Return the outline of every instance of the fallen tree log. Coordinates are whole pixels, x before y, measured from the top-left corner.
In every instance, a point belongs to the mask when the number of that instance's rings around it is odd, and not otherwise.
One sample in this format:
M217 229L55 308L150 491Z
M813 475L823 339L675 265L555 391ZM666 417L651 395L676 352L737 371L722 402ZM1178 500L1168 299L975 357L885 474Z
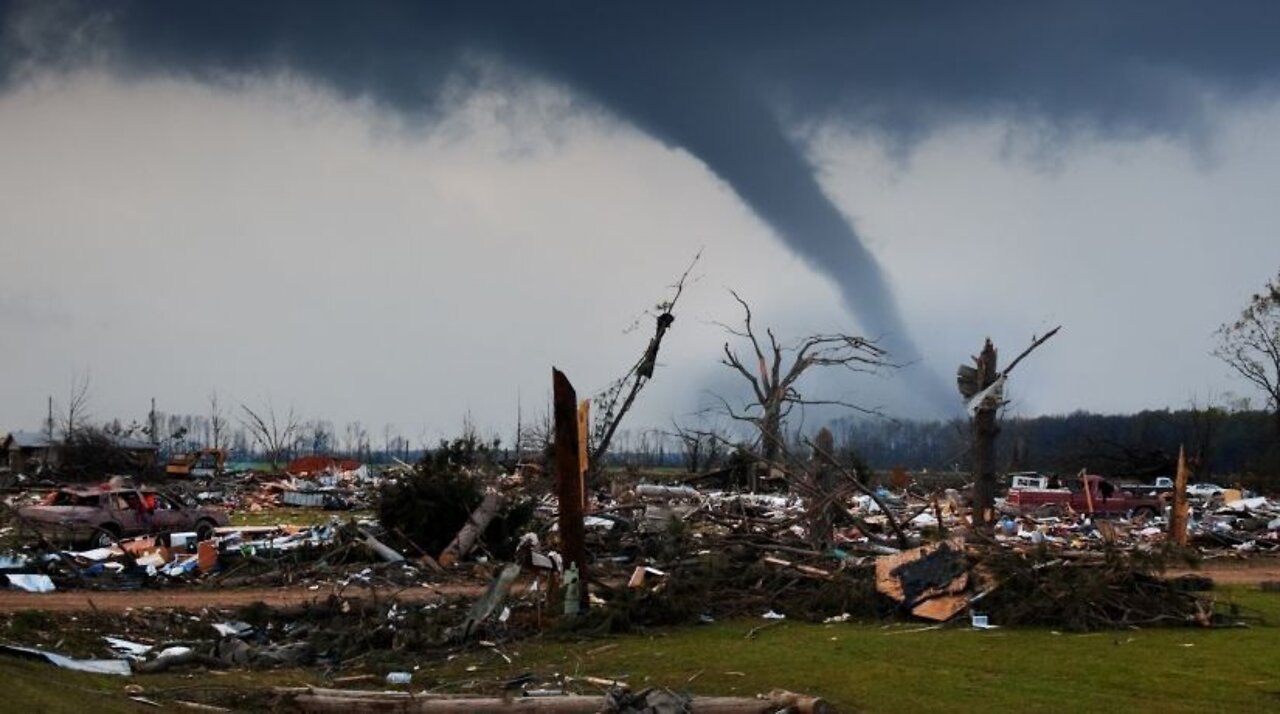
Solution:
M489 492L480 504L469 516L467 521L437 559L438 564L443 567L451 566L470 553L480 536L502 507L505 499L499 492Z
M275 689L281 704L303 712L382 712L412 714L446 714L454 712L495 712L504 713L524 711L563 714L593 714L604 710L606 699L598 696L563 695L558 696L501 698L459 697L399 692L353 691L303 687ZM695 697L692 701L692 711L698 714L762 714L783 711L799 714L823 714L834 710L821 698L778 690L756 698L732 697Z
M196 664L215 669L226 669L228 665L221 660L195 651L187 647L184 651L162 655L154 660L136 665L134 670L141 674L155 674L165 672L174 667Z
M405 561L405 557L400 553L386 545L376 538L370 533L364 529L360 529L360 533L364 536L364 544L387 563L399 563Z

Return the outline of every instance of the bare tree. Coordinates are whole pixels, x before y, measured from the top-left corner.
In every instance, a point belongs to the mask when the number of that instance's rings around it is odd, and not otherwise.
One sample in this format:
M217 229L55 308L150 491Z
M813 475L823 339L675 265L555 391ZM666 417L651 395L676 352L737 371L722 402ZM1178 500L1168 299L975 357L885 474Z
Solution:
M242 404L241 408L243 412L241 422L257 444L261 445L265 451L272 470L276 470L282 454L286 452L299 428L299 421L292 407L285 418L281 418L276 414L272 402L268 399L264 409L259 413Z
M342 446L342 451L347 455L351 455L355 453L358 448L360 437L360 433L362 428L359 422L347 422L344 427Z
M750 424L757 431L762 458L766 469L775 466L781 450L785 448L784 422L796 406L821 405L841 407L864 413L878 414L877 410L839 399L816 399L803 396L796 385L811 368L833 367L861 373L873 373L884 368L894 367L885 350L866 338L839 333L813 335L802 338L790 347L783 347L770 327L765 330L766 344L757 333L749 304L735 292L730 292L744 311L743 327L736 328L720 324L728 333L747 343L753 353L745 361L728 341L724 343L721 363L743 377L751 385L753 399L740 409L734 409L725 399L720 399L729 417Z
M310 453L318 455L327 454L336 449L336 438L332 424L325 420L316 419L305 423L300 429L306 434L305 447Z
M216 450L226 448L227 434L229 425L225 411L222 406L215 389L209 396L209 417L208 421L210 434L210 447Z
M393 445L396 436L394 426L390 423L385 423L383 429L383 459L389 460L393 452Z
M1195 398L1191 399L1188 410L1189 425L1189 452L1186 459L1196 481L1208 481L1212 475L1213 461L1218 445L1218 437L1228 415L1224 397L1210 391L1203 402Z
M728 439L717 426L713 425L702 428L692 428L672 421L673 431L668 434L676 439L683 453L685 466L689 473L697 473L701 471L714 469L725 454Z
M516 457L518 461L523 461L527 458L538 459L550 453L551 446L554 438L554 423L549 400L546 407L542 413L535 416L533 420L525 421L521 412L518 418L516 444Z
M1217 329L1218 344L1213 353L1241 376L1266 394L1268 407L1273 413L1275 433L1280 437L1280 274L1266 283L1262 292L1254 294L1236 321L1224 324Z
M64 440L70 442L78 431L86 426L89 418L89 396L90 378L88 370L82 373L73 375L68 394L68 400L62 415L62 428Z

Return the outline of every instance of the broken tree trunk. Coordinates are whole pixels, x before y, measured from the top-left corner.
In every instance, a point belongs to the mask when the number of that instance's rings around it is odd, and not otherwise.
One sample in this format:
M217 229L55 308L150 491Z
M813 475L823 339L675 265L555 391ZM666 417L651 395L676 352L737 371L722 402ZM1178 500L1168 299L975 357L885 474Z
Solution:
M579 582L584 584L579 590L581 612L588 608L587 579L584 536L584 480L580 461L578 403L575 390L565 375L553 367L553 409L555 430L554 443L554 460L559 506L558 527L565 569L576 564Z
M896 536L900 547L904 548L909 547L910 540L897 518L876 491L863 483L855 472L846 468L837 461L832 453L823 450L821 446L811 441L806 440L809 446L825 461L827 465L834 468L856 489L871 499L877 506ZM873 532L861 519L853 518L865 534L874 539ZM847 510L840 508L848 516L853 516Z
M996 474L995 463L996 438L999 433L997 414L1003 402L1003 385L1010 372L1033 351L1057 333L1062 327L1058 326L1041 337L1033 338L1032 344L1020 354L1002 371L997 371L997 352L990 339L986 340L982 351L974 360L975 366L961 365L957 375L957 382L961 395L967 402L971 417L973 475L975 479L973 490L972 521L976 532L988 532L994 520L994 507Z
M975 528L984 529L992 523L995 494L995 444L999 431L997 416L1000 401L997 395L995 398L984 398L977 404L972 421L973 455L973 473L975 480L973 493L972 520ZM996 367L997 352L989 338L976 361L977 376L980 393L994 386L998 376Z
M823 454L833 454L835 450L833 436L830 430L823 427L816 436L809 474L811 496L806 514L808 523L808 536L810 544L816 549L821 550L832 541L835 518L837 514L837 508L832 497L836 489L837 475L834 469L823 459Z
M480 504L469 516L467 521L437 559L441 566L449 567L468 555L484 531L503 506L505 499L499 492L489 492Z

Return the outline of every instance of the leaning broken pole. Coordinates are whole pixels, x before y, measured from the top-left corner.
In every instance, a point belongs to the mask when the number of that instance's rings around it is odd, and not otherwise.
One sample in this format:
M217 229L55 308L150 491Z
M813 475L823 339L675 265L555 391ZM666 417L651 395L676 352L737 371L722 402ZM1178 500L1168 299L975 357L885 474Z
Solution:
M577 566L579 606L582 611L588 607L587 578L584 538L584 487L579 428L579 405L574 387L563 373L553 367L554 461L559 506L558 527L565 570Z

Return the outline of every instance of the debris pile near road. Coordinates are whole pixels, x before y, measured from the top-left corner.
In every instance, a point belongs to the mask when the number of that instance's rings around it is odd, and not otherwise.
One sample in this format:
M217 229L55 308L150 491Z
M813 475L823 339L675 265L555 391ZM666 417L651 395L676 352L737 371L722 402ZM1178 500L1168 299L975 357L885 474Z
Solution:
M1206 499L1197 507L1193 509L1193 519L1191 525L1192 543L1204 547L1228 547L1238 552L1270 552L1280 550L1280 503L1264 497L1228 498L1219 496Z
M194 532L180 532L123 539L109 546L79 550L37 550L0 557L0 576L8 579L10 587L32 590L31 583L48 584L42 589L122 590L200 586L236 587L294 584L367 584L376 580L390 584L420 581L419 566L384 546L377 538L377 523L369 521L345 523L335 520L316 526L250 526L217 528L210 540L198 541Z

